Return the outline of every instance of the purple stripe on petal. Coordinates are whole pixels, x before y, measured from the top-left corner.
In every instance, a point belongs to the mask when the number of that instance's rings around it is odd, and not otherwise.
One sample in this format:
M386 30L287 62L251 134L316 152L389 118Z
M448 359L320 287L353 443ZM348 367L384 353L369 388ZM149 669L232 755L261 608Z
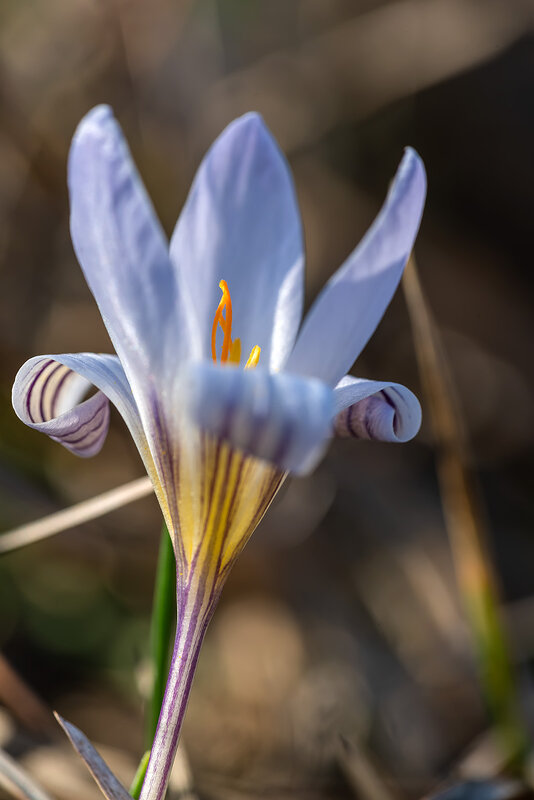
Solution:
M89 427L87 422L82 423L77 429L78 431L85 427L84 433L80 435L73 437L71 435L63 437L61 442L70 446L75 445L79 445L85 449L88 445L88 440L91 434L96 432L101 429L105 419L108 406L104 397L104 401L100 409L95 414L91 421L91 426Z
M49 421L42 423L40 429L78 456L89 457L96 454L101 448L106 437L109 424L109 404L101 393L98 393L73 409ZM73 428L85 431L71 442L70 435ZM103 397L105 402L105 406L101 406Z
M405 386L353 378L347 375L334 390L337 413L334 420L334 431L336 436L343 438L370 439L393 442L405 442L414 437L419 429L421 421L421 409L417 399Z
M65 385L69 380L72 374L68 368L64 368L65 371L55 388L54 393L51 399L50 406L50 416L56 416L58 412L57 407L59 403L60 398Z
M331 433L331 427L334 414L332 390L319 381L278 373L272 374L259 369L245 371L225 366L198 363L190 365L182 383L182 390L185 406L196 423L203 429L218 437L223 437L233 446L263 460L269 461L283 471L305 472L310 470L318 460Z
M225 563L223 567L219 572L219 583L223 585L229 571L253 532L257 528L278 490L284 481L287 474L276 470L268 472L258 493L259 500L255 510L251 516L249 523L240 539L232 545L232 552L229 559Z
M30 384L26 392L25 407L30 423L36 422L31 409L31 403L35 387L43 373L52 362L51 360L46 359L40 363L39 368L35 370L34 374L32 375Z
M135 403L121 365L116 356L96 355L87 353L36 357L25 363L17 374L13 389L13 406L19 418L29 426L46 434L79 456L87 457L96 454L101 448L107 433L109 422L109 397L119 408L142 452L146 452L145 438ZM93 382L101 390L84 400Z
M40 413L41 421L44 421L47 417L44 407L44 403L47 396L47 389L49 382L51 378L55 373L63 367L59 364L54 364L48 373L41 388L39 404Z

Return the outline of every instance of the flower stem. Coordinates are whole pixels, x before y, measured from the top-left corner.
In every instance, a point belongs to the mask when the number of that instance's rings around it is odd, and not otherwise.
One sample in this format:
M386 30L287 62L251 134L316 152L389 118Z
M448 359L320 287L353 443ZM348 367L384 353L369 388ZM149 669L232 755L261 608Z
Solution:
M211 595L207 603L205 589L197 584L187 586L183 591L178 593L178 617L175 642L167 683L144 782L140 795L140 800L163 800L165 795L177 748L181 728L193 680L195 670L203 638L215 604Z

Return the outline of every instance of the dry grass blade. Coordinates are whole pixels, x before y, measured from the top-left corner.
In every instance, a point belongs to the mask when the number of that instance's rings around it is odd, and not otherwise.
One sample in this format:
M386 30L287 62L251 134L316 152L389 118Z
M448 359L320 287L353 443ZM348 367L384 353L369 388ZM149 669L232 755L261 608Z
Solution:
M52 800L51 796L38 786L28 774L16 764L10 756L0 749L0 787L5 790L8 794L17 800Z
M61 726L75 749L83 760L107 800L132 800L131 796L109 768L85 735L76 727L55 713L55 717Z
M0 102L2 106L2 114L0 130L0 136L5 137L25 161L32 179L51 196L56 198L61 196L63 192L63 161L62 148L49 140L27 115L17 102L17 93L15 88L10 86L10 78L8 66L2 58L0 62Z
M520 714L514 675L500 618L497 587L487 547L485 515L476 488L476 482L469 466L469 449L440 337L422 290L413 256L406 267L403 285L411 321L418 363L436 444L438 476L446 525L451 544L458 583L471 627L478 658L480 674L488 705L499 730L510 763L517 766L522 763L527 745Z
M412 325L417 359L438 454L438 466L444 513L455 554L463 557L457 560L456 567L460 572L462 586L476 585L482 577L480 570L484 572L484 578L494 583L489 565L482 509L479 501L474 494L473 479L468 465L470 460L466 435L459 410L448 366L438 332L422 290L413 257L407 265L403 281L403 286Z
M19 527L0 535L0 555L16 550L27 545L43 540L61 532L104 515L125 505L149 495L153 490L152 483L148 477L143 477L104 493L96 497L86 500L36 521Z

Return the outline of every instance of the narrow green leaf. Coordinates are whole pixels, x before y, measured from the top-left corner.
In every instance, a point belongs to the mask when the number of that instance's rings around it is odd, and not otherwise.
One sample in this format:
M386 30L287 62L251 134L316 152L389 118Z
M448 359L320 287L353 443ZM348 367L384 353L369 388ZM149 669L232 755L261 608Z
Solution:
M147 750L144 754L140 762L130 787L130 795L136 800L138 800L145 776L150 755L150 750Z
M152 693L148 703L146 731L146 744L150 749L154 737L165 689L167 678L176 622L176 566L174 553L170 536L164 524L161 534L158 562L155 583L150 636L150 655L153 671L153 680Z

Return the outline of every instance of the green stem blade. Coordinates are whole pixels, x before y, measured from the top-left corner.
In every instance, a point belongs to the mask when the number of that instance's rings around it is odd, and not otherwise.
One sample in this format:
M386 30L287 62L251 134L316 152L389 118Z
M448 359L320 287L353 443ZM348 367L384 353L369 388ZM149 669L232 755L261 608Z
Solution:
M150 635L150 656L153 672L153 680L152 691L148 704L146 727L146 747L151 748L156 729L165 690L176 621L176 566L174 553L170 536L165 524L162 529L155 583Z
M139 764L129 790L131 796L136 800L138 800L146 772L150 755L150 750L147 750L144 754Z

